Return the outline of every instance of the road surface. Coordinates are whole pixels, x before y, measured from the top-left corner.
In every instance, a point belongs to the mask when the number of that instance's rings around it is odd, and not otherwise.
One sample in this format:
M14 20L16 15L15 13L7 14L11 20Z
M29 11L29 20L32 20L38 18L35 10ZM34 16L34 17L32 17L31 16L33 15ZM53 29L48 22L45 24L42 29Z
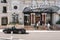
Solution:
M47 31L38 31L40 32L36 31L26 31L30 34L12 34L14 35L10 34L4 34L0 29L0 38L11 38L11 36L14 38L25 40L60 40L60 32L59 31L55 32L54 30L54 32L50 31L51 32Z

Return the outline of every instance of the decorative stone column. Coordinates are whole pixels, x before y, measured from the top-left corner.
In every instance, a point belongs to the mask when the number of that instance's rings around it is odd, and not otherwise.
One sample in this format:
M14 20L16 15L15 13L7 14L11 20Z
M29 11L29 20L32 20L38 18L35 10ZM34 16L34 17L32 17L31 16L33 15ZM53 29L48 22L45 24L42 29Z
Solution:
M42 13L42 21L44 25L45 23L45 17L46 19L45 14L47 13Z
M52 14L54 13L50 13L50 25L52 25Z
M46 24L46 13L41 13L40 16L40 25L45 24Z
M31 25L34 25L35 23L35 13L31 13Z
M0 18L0 27L1 25L1 16Z
M40 25L42 25L42 12L40 15Z
M44 16L44 23L46 26L46 17L47 13L45 13Z
M8 18L8 24L9 24L11 19L10 18L9 16Z
M35 12L34 14L34 25L35 23Z

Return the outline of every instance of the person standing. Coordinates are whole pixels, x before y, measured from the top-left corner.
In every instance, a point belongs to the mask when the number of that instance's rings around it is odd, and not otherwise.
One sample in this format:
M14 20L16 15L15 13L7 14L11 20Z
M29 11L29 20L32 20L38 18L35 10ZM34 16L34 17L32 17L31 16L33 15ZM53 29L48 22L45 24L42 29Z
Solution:
M39 25L37 22L37 27L36 27L38 30Z
M50 29L50 24L48 22L47 27L49 31Z

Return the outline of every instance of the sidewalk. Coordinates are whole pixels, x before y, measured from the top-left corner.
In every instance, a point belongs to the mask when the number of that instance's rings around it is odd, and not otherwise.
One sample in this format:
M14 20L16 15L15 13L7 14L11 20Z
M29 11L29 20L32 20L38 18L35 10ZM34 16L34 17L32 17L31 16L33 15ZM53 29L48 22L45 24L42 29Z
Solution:
M23 27L27 30L47 30L47 28L43 26L39 26L38 29L34 28L34 26L25 26Z
M39 26L38 29L34 28L34 26L25 26L23 27L27 30L48 30L47 27L43 26ZM60 30L60 27L58 27L54 25L55 26L51 26L52 30ZM0 29L9 28L6 26L0 26ZM19 26L18 28L20 28Z

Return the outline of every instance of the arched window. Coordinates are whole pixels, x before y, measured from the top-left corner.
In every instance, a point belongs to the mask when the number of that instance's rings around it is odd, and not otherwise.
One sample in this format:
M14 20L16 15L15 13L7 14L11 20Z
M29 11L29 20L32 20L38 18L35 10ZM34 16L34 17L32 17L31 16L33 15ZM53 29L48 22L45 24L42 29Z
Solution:
M14 6L14 9L17 9L17 6Z

